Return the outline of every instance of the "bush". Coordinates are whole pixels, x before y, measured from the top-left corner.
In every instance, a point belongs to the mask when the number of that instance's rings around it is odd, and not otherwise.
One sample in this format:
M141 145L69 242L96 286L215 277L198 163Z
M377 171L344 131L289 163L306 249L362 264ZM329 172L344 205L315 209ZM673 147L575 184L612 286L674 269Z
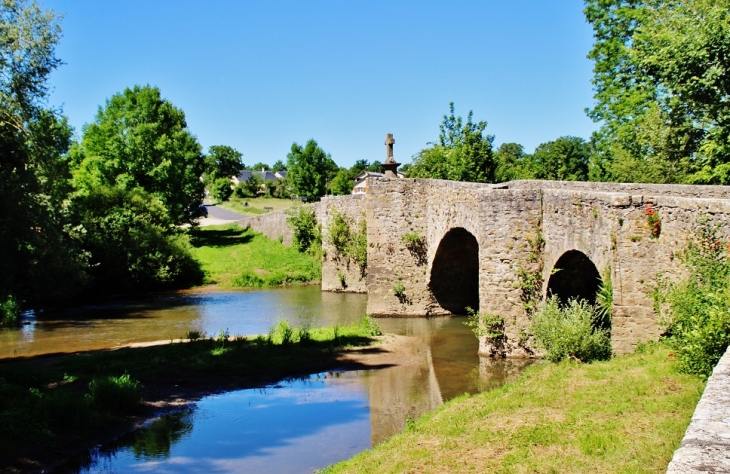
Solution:
M707 216L702 216L698 221L698 230L681 257L681 261L689 269L689 276L685 281L674 285L661 282L655 296L658 304L668 303L665 336L678 353L679 371L706 376L711 375L713 369L730 344L730 262L727 249L720 240L718 236L720 225L712 225Z
M315 212L312 206L307 206L299 205L291 208L287 211L288 215L287 222L294 231L293 242L296 248L301 252L311 252L321 248L321 230L316 218Z
M19 324L20 320L21 308L19 303L12 295L8 295L4 300L0 300L0 327L9 326L15 326Z
M600 317L596 315L595 309L585 301L571 300L566 308L560 308L557 298L552 297L533 314L531 328L538 346L545 351L545 357L552 362L557 362L567 358L571 358L586 362L597 360L608 360L611 356L611 343L609 331L598 327Z
M212 187L212 191L213 197L217 200L221 202L226 201L230 198L233 193L232 184L230 180L226 178L219 178L214 181Z
M117 377L113 376L107 376L93 379L89 386L90 391L89 398L92 404L98 409L118 414L128 411L139 405L141 398L139 392L140 383L129 376L129 374L125 374Z

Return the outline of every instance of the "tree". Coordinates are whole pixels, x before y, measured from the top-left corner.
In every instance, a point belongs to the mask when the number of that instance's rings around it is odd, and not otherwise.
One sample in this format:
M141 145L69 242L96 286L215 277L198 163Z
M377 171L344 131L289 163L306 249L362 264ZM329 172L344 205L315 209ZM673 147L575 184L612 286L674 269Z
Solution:
M309 139L304 147L300 146L296 142L292 144L291 151L287 156L288 162L288 172L287 177L292 187L294 194L305 197L309 200L315 200L326 194L326 185L328 181L332 180L338 171L338 167L327 153L319 147L315 139Z
M149 86L135 86L112 96L98 112L94 122L84 127L82 143L72 149L74 172L74 183L81 192L87 194L99 187L130 189L140 188L159 199L176 225L191 221L191 210L197 208L202 202L204 189L200 177L204 171L204 161L199 143L187 128L184 112L162 98L158 88Z
M521 179L533 179L534 173L531 167L531 160L532 156L525 154L523 146L516 143L503 143L494 154L495 168L495 182L504 182Z
M74 236L67 232L66 203L68 192L68 168L66 156L73 131L58 111L46 108L48 75L62 63L54 54L60 35L60 27L53 11L42 11L34 2L5 0L0 6L0 209L0 246L2 253L0 279L0 326L6 318L13 319L18 314L6 314L5 308L20 308L17 304L5 304L19 301L34 304L71 296L83 286L85 263L84 255L79 251Z
M444 116L440 129L439 143L429 148L421 150L414 158L412 166L409 171L409 177L444 179L461 181L484 182L493 182L495 166L493 158L492 145L494 137L485 133L487 122L483 121L476 123L472 122L473 112L469 112L467 122L463 123L463 118L454 116L454 106L453 101L450 105L450 115Z
M286 171L287 169L286 165L280 160L277 160L272 166L272 170L275 171Z
M239 152L235 149L229 146L211 146L208 151L208 154L205 158L205 174L206 182L210 185L219 178L230 178L239 175L245 167L242 161L243 154Z
M716 183L721 184L730 182L730 148L727 141L730 136L730 88L727 81L730 52L730 2L726 0L588 0L584 11L595 32L596 42L588 57L595 61L593 81L596 103L588 115L602 125L593 138L597 153L592 173L606 179L629 181Z
M354 177L366 171L368 171L371 165L368 160L362 159L358 159L360 160L356 160L352 167L349 170L352 177ZM382 166L378 161L377 166L379 171Z
M351 194L353 187L353 179L352 172L344 168L341 168L329 184L332 194L337 195L344 195Z
M591 155L590 145L582 138L566 136L553 141L541 144L537 147L532 157L534 178L539 179L573 181L587 180L589 162Z
M270 170L270 168L267 164L260 162L253 164L251 168L251 169L255 171L259 171L263 170L266 171Z
M212 191L213 197L217 200L221 202L226 201L230 198L233 192L232 186L232 182L227 178L218 178L213 182Z

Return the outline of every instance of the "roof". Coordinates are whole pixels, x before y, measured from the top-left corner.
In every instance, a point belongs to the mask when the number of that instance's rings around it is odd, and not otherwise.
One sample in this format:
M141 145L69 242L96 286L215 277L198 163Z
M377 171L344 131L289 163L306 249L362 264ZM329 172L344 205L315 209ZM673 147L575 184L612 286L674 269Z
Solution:
M253 175L257 176L261 181L274 181L279 178L273 171L260 171L244 170L235 178L240 182L245 182L249 180Z

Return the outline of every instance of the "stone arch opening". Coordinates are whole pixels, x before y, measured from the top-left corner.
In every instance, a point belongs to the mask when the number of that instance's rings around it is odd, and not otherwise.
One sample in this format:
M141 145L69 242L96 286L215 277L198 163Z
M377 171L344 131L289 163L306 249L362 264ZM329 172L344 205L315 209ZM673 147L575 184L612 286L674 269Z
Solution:
M547 292L547 297L556 296L561 306L565 306L572 299L584 300L593 306L596 302L596 298L601 282L601 277L595 265L584 253L576 250L570 250L562 255L555 264L551 275L548 281Z
M475 310L479 310L479 248L476 238L469 232L463 228L453 228L446 233L439 244L432 266L429 287L438 304L445 310L453 314L466 314L466 307L470 307Z

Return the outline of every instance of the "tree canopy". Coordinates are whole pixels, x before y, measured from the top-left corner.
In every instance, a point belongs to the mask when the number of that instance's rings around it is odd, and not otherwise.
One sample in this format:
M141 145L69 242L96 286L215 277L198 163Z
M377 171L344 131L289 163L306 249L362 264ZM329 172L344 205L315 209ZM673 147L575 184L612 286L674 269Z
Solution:
M409 170L409 177L418 178L429 178L479 182L492 182L494 178L495 167L492 148L494 137L485 133L487 122L481 121L477 123L473 123L473 111L469 113L465 124L460 116L456 118L453 101L450 105L450 115L444 115L440 130L439 142L431 147L421 150L414 158L413 163Z
M315 200L325 195L328 181L332 180L339 170L337 166L328 153L321 148L314 139L309 139L304 147L296 143L292 144L291 150L287 157L288 179L295 195L305 197L309 200Z
M86 193L101 186L129 189L140 188L159 199L165 206L173 223L180 224L190 221L190 212L202 203L204 188L200 178L205 168L201 147L196 139L187 128L184 112L162 98L159 88L150 86L135 86L112 96L98 112L94 122L84 126L82 143L71 151L74 168L74 183L79 190Z
M230 178L238 175L245 167L242 161L243 154L230 146L218 145L209 147L208 153L205 157L205 171L206 183L210 184L219 178Z

